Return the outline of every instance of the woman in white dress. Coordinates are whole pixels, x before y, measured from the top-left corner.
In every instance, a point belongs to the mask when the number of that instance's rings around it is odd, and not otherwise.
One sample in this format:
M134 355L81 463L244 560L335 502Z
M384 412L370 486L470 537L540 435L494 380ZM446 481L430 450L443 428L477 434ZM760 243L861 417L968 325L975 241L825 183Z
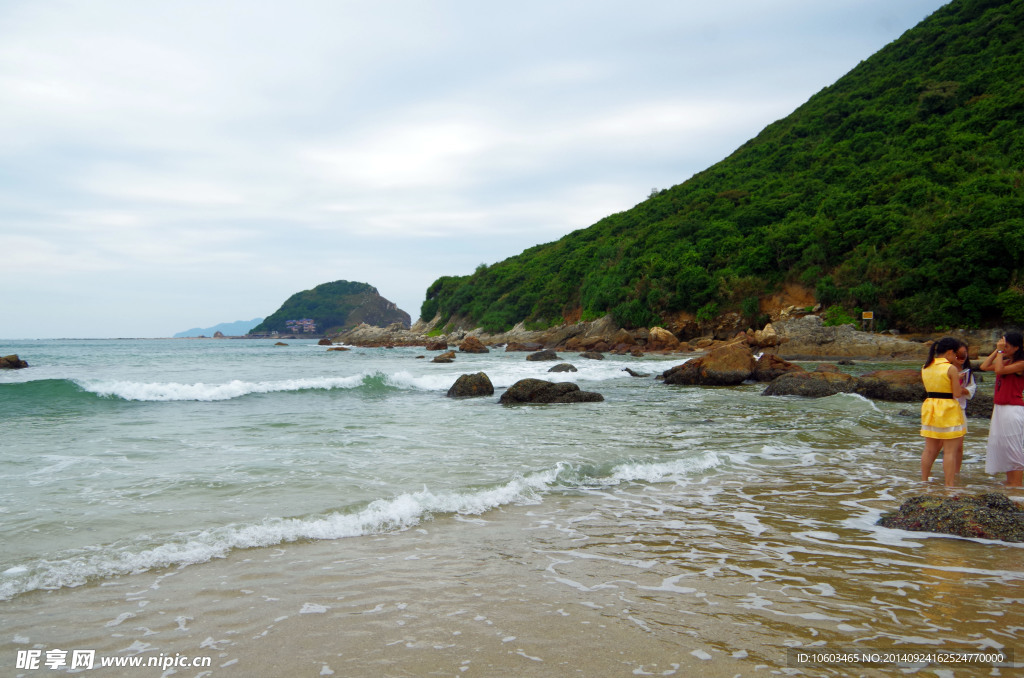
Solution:
M1007 332L997 343L996 350L981 364L980 369L994 372L996 376L993 411L986 456L986 472L991 474L1006 472L1006 486L1021 487L1024 483L1024 394L1024 337L1018 332Z

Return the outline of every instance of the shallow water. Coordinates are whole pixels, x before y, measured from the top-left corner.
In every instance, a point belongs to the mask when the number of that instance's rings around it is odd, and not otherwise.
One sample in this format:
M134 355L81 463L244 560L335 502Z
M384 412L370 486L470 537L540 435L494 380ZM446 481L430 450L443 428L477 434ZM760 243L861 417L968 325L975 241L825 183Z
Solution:
M820 400L762 397L760 385L725 388L666 387L652 378L682 357L583 359L565 354L581 371L548 376L549 363L529 363L521 353L460 354L453 365L431 364L421 349L327 351L308 342L274 348L268 341L31 342L10 348L34 367L0 376L0 405L14 416L0 443L0 528L6 545L0 561L0 666L12 666L19 649L94 648L100 657L209 656L210 668L169 668L176 675L539 675L892 675L1014 675L1013 664L801 665L786 653L796 649L1015 651L1024 625L1021 547L875 528L878 515L928 488L916 480L920 451L916 417L900 414L909 407L844 395ZM603 404L503 407L493 398L451 400L443 395L459 374L479 371L489 374L498 391L524 376L570 380L606 396ZM970 492L997 488L982 469L987 422L971 420L962 481ZM144 669L94 669L107 675L136 675ZM624 367L652 375L644 380L627 376Z

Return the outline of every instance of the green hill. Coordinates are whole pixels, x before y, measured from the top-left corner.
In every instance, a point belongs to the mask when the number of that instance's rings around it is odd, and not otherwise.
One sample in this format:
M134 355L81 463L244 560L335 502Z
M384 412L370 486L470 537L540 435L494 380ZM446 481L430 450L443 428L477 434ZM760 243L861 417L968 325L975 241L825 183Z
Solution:
M265 334L273 332L290 333L297 331L289 326L289 321L313 320L316 334L325 334L356 326L364 322L370 325L383 327L397 322L409 327L410 315L379 295L377 289L365 283L340 280L319 285L312 289L299 292L288 298L280 308L251 330L251 334Z
M441 277L428 288L420 316L462 319L496 332L522 321L536 327L562 323L563 318L595 318L610 312L623 326L650 326L684 312L702 319L735 309L756 320L760 299L789 282L812 288L819 303L854 311L872 309L883 327L911 330L1024 322L1024 186L1024 0L954 0L712 167L620 214L462 277Z

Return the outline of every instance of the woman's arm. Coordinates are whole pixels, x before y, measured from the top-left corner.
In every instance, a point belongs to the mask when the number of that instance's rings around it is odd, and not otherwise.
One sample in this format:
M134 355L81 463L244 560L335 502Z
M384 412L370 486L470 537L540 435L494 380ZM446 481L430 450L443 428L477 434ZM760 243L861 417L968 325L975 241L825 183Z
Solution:
M997 341L996 348L984 361L979 368L984 371L996 371L997 367L1001 367L1003 354L1002 353L1005 346L1005 341L1001 338Z
M1001 355L997 366L993 371L998 375L1014 374L1024 372L1024 360L1008 363L1003 360Z
M966 395L965 389L963 387L960 382L959 371L956 367L951 365L948 371L948 375L950 379L953 399L962 397ZM1022 365L1024 365L1024 361L1022 361Z

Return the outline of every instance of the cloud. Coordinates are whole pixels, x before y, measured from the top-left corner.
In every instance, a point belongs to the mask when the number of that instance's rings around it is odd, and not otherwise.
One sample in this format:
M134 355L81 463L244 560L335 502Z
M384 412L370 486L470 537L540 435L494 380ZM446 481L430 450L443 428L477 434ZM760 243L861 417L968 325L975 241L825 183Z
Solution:
M658 0L638 5L607 1L558 0L488 3L465 0L358 2L346 0L242 1L55 0L0 4L0 232L8 259L0 270L0 288L20 295L0 336L168 336L182 329L268 314L294 292L337 278L369 282L415 317L427 286L440 275L465 274L639 203L653 189L677 184L714 163L941 5L940 0L816 0L689 2Z

